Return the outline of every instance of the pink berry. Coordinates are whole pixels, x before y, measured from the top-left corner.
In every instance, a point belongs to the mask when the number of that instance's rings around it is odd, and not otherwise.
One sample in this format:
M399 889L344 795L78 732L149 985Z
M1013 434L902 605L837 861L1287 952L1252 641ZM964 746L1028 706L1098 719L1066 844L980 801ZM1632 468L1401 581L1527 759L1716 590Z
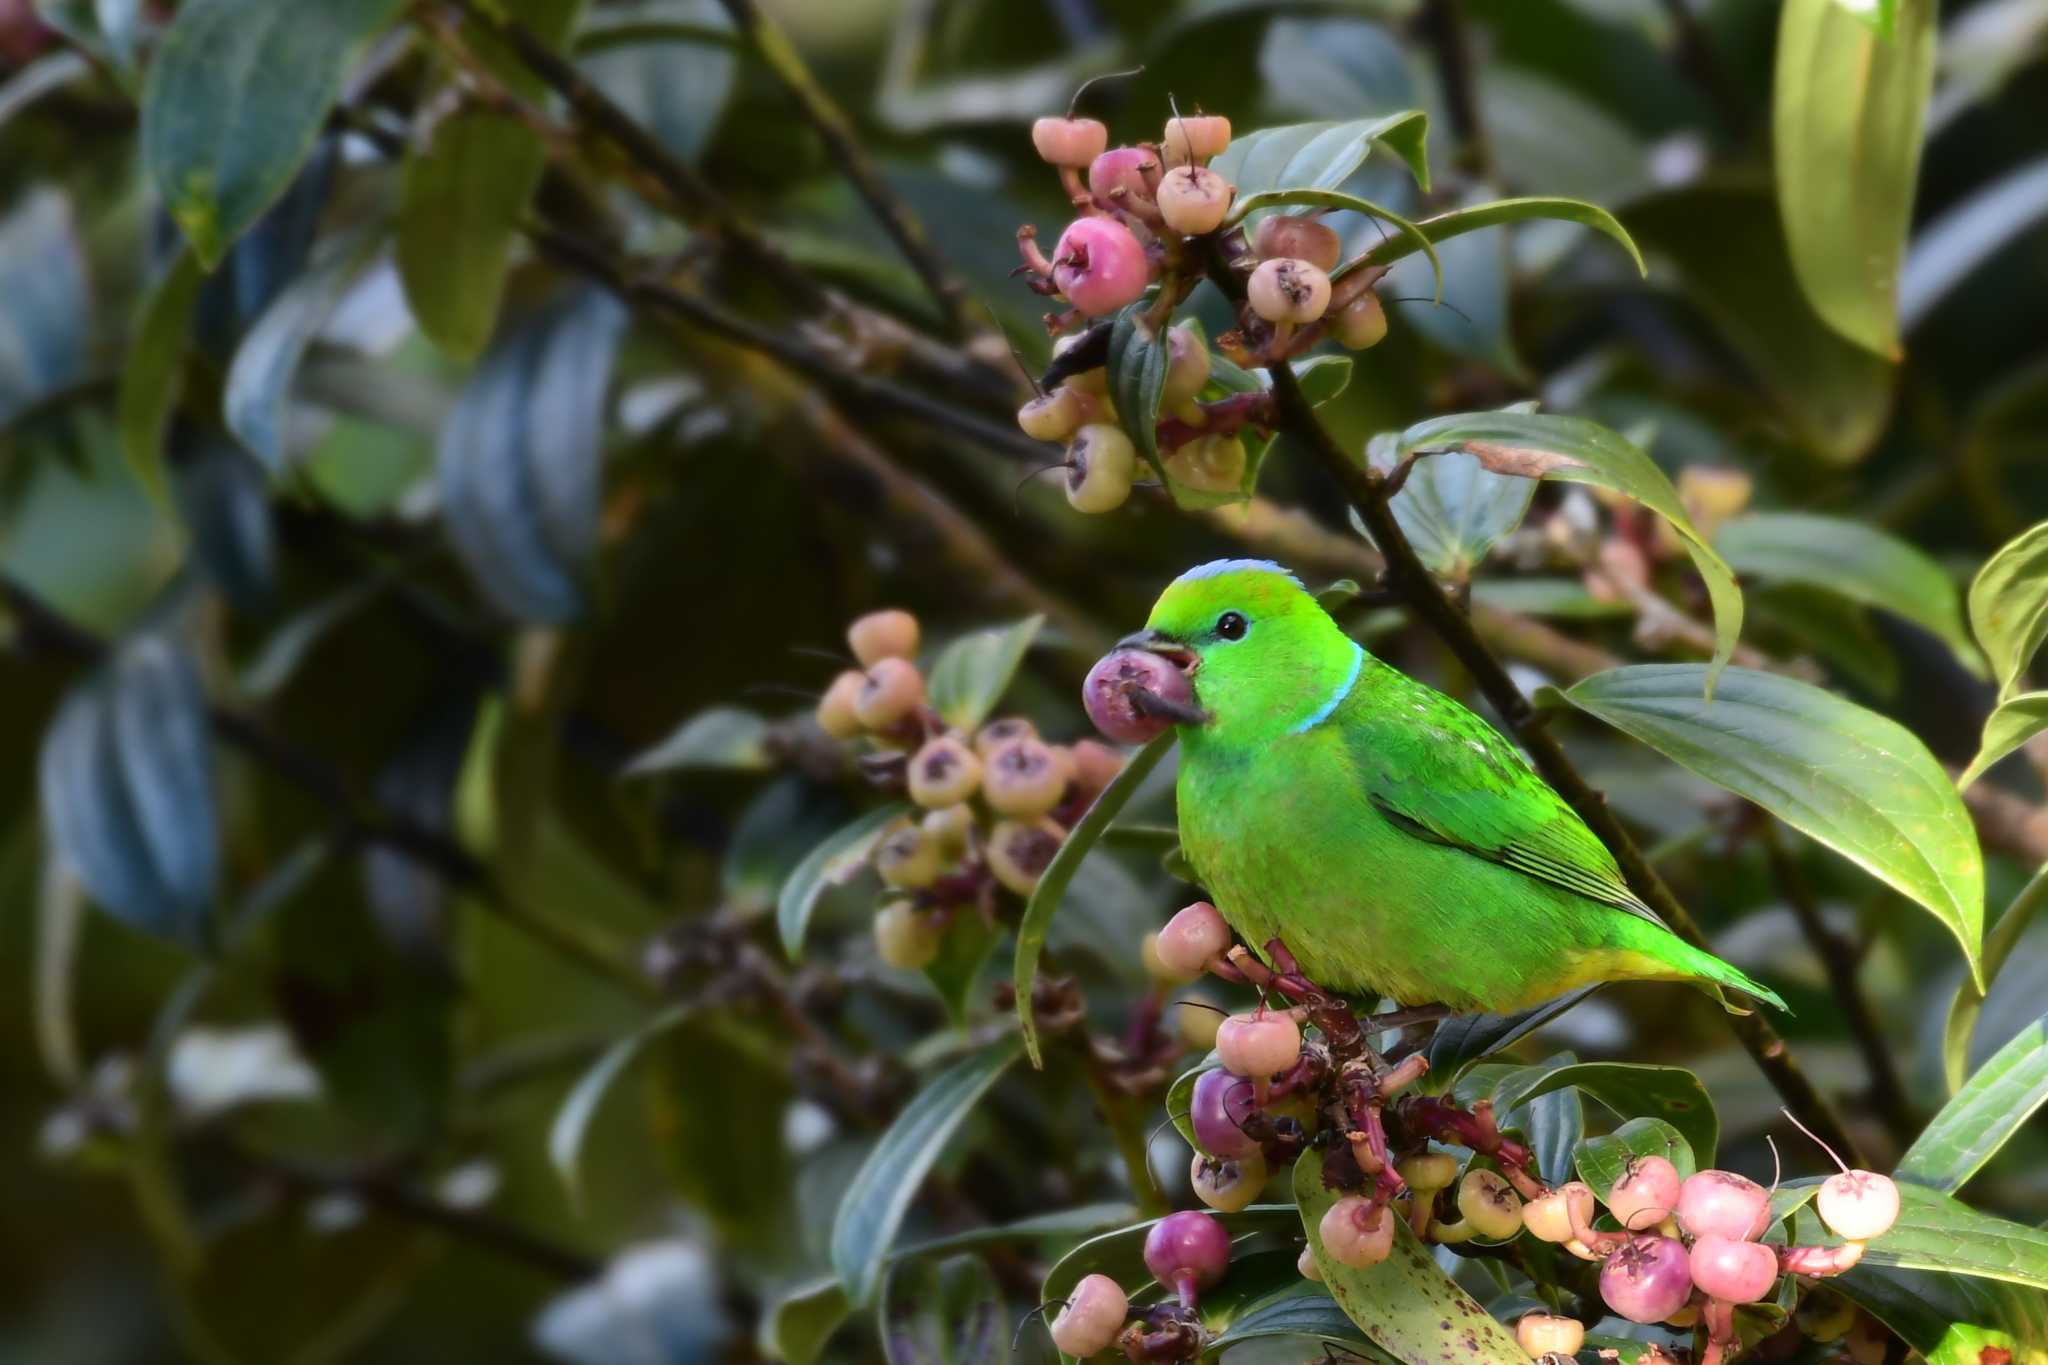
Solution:
M1203 972L1209 962L1227 952L1232 942L1231 930L1219 912L1208 901L1197 901L1177 912L1159 934L1158 955L1168 969L1185 978L1192 979Z
M852 651L862 667L871 667L884 658L911 659L916 653L920 636L919 622L912 613L898 609L889 609L865 614L848 627L847 638Z
M1079 169L1088 167L1103 151L1107 144L1107 128L1095 119L1046 117L1035 120L1032 129L1033 144L1041 159L1055 166Z
M1186 236L1203 235L1214 231L1224 220L1234 196L1234 188L1219 174L1204 166L1185 165L1168 172L1161 181L1156 194L1158 207L1167 227Z
M1088 187L1093 196L1104 203L1116 205L1132 200L1151 201L1161 178L1161 167L1157 154L1149 147L1121 147L1104 151L1088 167Z
M1290 1014L1263 1010L1229 1016L1219 1027L1216 1048L1219 1060L1227 1071L1242 1077L1270 1077L1293 1066L1300 1057L1301 1035L1299 1026Z
M1221 115L1197 115L1172 117L1167 123L1162 140L1162 152L1168 166L1182 166L1192 161L1205 162L1224 151L1231 141L1232 129L1229 119Z
M1077 310L1092 317L1115 312L1142 296L1150 280L1150 266L1142 246L1128 228L1108 218L1088 217L1073 222L1060 237L1053 258L1053 283Z
M1067 777L1052 748L1034 736L1022 736L995 747L987 756L982 776L982 793L990 808L1000 815L1025 821L1046 814L1059 804Z
M1131 690L1142 688L1167 701L1192 705L1194 691L1185 673L1156 652L1135 649L1114 650L1097 662L1084 680L1083 697L1088 716L1104 736L1119 743L1143 744L1168 729L1173 722L1139 711L1131 698Z
M1253 310L1267 322L1296 324L1308 323L1321 319L1329 304L1331 283L1326 272L1308 261L1292 258L1275 258L1263 262L1256 268L1247 284L1247 298Z
M1667 1159L1653 1155L1633 1157L1605 1200L1612 1215L1628 1231L1640 1231L1654 1227L1676 1212L1682 1180L1676 1167Z
M867 668L864 682L853 702L854 713L862 726L874 731L889 730L908 717L923 703L925 696L924 682L915 665L900 657L883 657Z
M1341 240L1336 232L1325 224L1310 218L1274 214L1261 219L1254 236L1254 250L1261 259L1292 258L1303 260L1327 272L1334 271L1341 260Z
M1051 1337L1056 1347L1066 1355L1083 1358L1103 1352L1115 1341L1128 1315L1128 1299L1122 1288L1110 1277L1099 1273L1086 1276L1075 1286L1066 1303L1051 1325Z
M1759 1243L1709 1235L1697 1238L1689 1254L1689 1272L1696 1287L1711 1297L1733 1303L1755 1302L1768 1294L1778 1278L1778 1256L1773 1248Z
M1894 1224L1900 1211L1900 1197L1897 1185L1884 1175L1858 1169L1850 1169L1825 1180L1816 1199L1817 1212L1829 1228L1839 1236L1852 1241L1863 1241L1882 1235Z
M1190 1121L1197 1143L1208 1155L1226 1159L1242 1157L1260 1149L1258 1142L1243 1130L1242 1124L1255 1108L1253 1086L1247 1081L1219 1067L1202 1073L1193 1087L1190 1104Z
M1211 1209L1224 1213L1236 1213L1250 1205L1264 1186L1268 1172L1262 1153L1255 1151L1239 1158L1217 1159L1198 1153L1193 1157L1190 1174L1191 1185L1198 1199Z
M1145 1240L1142 1257L1147 1268L1162 1285L1178 1294L1184 1303L1192 1306L1199 1292L1219 1282L1228 1266L1230 1239L1222 1224L1209 1214L1196 1211L1182 1211L1167 1215L1152 1227Z
M1692 1290L1687 1250L1678 1239L1652 1235L1634 1235L1608 1258L1599 1275L1601 1297L1612 1310L1631 1321L1646 1324L1662 1321L1684 1305Z
M1338 1200L1327 1210L1319 1223L1318 1233L1325 1252L1338 1263L1353 1268L1365 1268L1385 1260L1391 1252L1394 1236L1393 1216L1385 1205L1376 1206L1363 1196L1351 1195Z
M1770 1225L1769 1193L1760 1185L1737 1173L1707 1169L1687 1178L1681 1186L1675 1212L1681 1225L1691 1237L1718 1236L1740 1241L1755 1240Z
M1569 1357L1576 1355L1584 1343L1585 1331L1583 1324L1574 1318L1553 1316L1538 1312L1525 1315L1515 1323L1517 1339L1523 1350L1532 1356L1539 1357L1554 1355Z

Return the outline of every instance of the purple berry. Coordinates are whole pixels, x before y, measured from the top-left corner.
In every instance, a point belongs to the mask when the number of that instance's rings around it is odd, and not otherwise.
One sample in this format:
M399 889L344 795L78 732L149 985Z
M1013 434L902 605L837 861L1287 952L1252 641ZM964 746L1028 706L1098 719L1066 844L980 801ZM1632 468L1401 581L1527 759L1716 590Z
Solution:
M1163 656L1146 650L1122 649L1102 657L1090 671L1084 683L1083 698L1090 719L1107 738L1120 743L1143 744L1167 730L1173 722L1138 711L1130 693L1139 687L1169 701L1185 704L1193 703L1193 689L1186 675Z
M1678 1311L1689 1298L1692 1288L1687 1249L1678 1239L1652 1235L1640 1235L1632 1237L1608 1258L1599 1275L1601 1297L1614 1312L1634 1322L1647 1324L1661 1321Z
M1195 1211L1182 1211L1168 1215L1153 1226L1144 1243L1143 1256L1146 1267L1162 1285L1177 1293L1185 1304L1192 1305L1198 1293L1220 1281L1228 1265L1230 1240L1222 1224L1210 1215Z
M1252 1083L1218 1067L1204 1073L1196 1080L1191 1099L1191 1124L1198 1144L1211 1156L1226 1159L1239 1158L1259 1149L1259 1144L1243 1130L1242 1124L1255 1107Z

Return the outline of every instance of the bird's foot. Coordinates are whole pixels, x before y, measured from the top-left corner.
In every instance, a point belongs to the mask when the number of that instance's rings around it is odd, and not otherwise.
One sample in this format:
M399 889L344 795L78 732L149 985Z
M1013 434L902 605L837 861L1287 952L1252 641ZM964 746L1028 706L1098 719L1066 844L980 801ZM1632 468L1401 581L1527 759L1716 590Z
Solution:
M1533 1154L1524 1143L1502 1135L1494 1117L1492 1101L1483 1099L1467 1111L1444 1095L1413 1096L1401 1101L1399 1112L1405 1128L1444 1143L1464 1146L1493 1158L1504 1176L1524 1199L1540 1198L1550 1192L1533 1168Z

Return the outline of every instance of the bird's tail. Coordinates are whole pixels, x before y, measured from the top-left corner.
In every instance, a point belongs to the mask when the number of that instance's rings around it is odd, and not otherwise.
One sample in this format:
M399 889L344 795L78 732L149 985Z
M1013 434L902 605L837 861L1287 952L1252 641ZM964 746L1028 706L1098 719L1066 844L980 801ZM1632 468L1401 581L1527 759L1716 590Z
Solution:
M1637 925L1643 937L1656 937L1656 944L1630 944L1640 950L1647 949L1653 956L1674 969L1672 975L1686 980L1713 994L1730 1013L1748 1013L1746 1009L1730 1001L1724 992L1731 990L1753 998L1787 1014L1791 1012L1781 997L1737 968L1708 952L1693 946L1661 926L1639 919L1620 923L1630 926L1623 933L1635 934Z

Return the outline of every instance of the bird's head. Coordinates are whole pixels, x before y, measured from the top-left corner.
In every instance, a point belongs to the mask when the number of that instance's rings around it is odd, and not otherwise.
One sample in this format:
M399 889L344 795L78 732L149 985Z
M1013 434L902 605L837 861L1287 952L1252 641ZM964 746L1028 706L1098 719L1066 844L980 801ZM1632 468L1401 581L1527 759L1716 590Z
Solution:
M1218 738L1254 739L1285 733L1313 717L1356 677L1363 654L1293 574L1277 564L1261 560L1221 560L1195 567L1174 580L1156 601L1145 628L1120 643L1164 656L1188 673L1200 706L1213 718L1202 730Z

